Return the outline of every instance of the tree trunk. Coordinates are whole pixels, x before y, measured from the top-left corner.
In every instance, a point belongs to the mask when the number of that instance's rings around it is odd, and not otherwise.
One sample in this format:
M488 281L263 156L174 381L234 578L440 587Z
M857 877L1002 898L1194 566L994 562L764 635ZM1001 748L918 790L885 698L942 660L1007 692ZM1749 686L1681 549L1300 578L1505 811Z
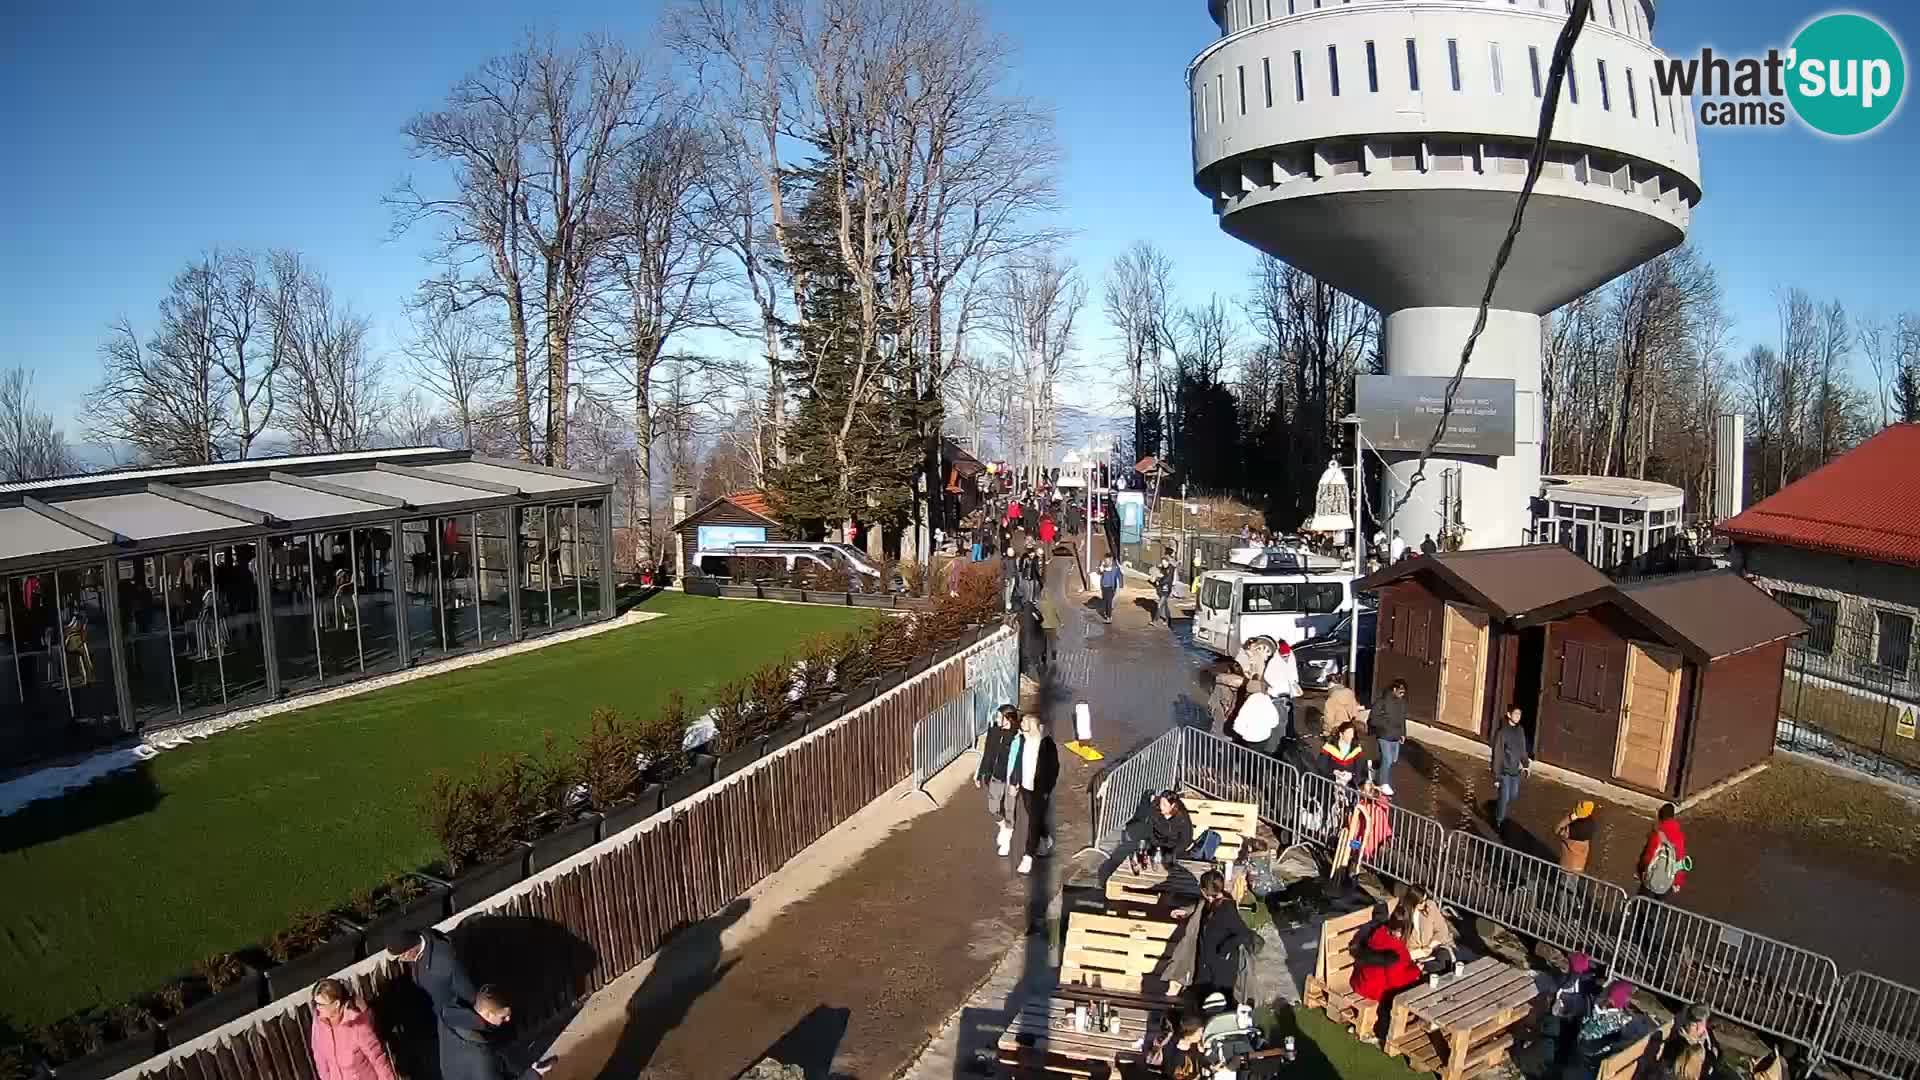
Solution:
M529 376L530 342L523 301L516 288L508 292L507 307L512 338L515 412L514 424L519 445L519 455L522 460L530 463L534 461Z
M650 397L650 362L645 373L637 380L634 413L635 438L634 471L635 505L638 511L637 519L629 521L633 528L636 565L644 565L651 557L652 502L651 463L653 435L653 414Z
M564 313L566 304L557 275L560 271L550 259L546 292L546 341L548 370L547 375L546 464L563 468L568 464L567 437L569 394L569 329Z

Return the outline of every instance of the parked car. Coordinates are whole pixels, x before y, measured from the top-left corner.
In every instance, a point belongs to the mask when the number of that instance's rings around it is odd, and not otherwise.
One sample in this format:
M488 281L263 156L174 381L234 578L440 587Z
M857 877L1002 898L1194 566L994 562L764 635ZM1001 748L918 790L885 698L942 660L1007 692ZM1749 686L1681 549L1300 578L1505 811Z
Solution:
M703 575L730 579L739 569L750 579L769 578L794 571L804 565L811 566L824 573L847 576L859 592L882 592L881 572L860 549L847 544L820 542L743 542L718 550L702 550L695 554L694 567ZM902 591L898 585L892 591Z
M1331 675L1346 670L1349 656L1349 636L1353 611L1346 611L1322 634L1314 635L1294 648L1302 688L1326 688ZM1371 681L1374 665L1376 610L1367 606L1360 611L1357 672L1353 688L1363 704L1371 699Z
M1196 645L1230 658L1244 642L1263 635L1296 646L1313 637L1324 635L1343 613L1353 607L1353 575L1339 570L1306 572L1232 569L1206 571L1195 585L1196 603L1193 634Z

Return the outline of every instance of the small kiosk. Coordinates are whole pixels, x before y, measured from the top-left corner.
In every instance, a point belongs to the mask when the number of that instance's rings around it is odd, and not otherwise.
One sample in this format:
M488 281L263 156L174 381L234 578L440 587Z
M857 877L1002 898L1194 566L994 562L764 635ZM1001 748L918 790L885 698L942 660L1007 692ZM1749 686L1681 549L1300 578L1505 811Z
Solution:
M1627 478L1581 475L1543 476L1540 496L1532 504L1534 542L1560 544L1611 577L1629 577L1671 571L1680 545L1684 497L1681 488L1658 482Z

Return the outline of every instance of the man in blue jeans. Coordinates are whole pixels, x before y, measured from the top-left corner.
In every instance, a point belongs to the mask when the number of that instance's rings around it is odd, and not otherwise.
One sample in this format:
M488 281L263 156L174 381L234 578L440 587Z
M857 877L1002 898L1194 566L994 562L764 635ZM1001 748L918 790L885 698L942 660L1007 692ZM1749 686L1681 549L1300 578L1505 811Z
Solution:
M1367 723L1375 737L1379 752L1379 766L1376 778L1383 794L1392 797L1392 772L1400 755L1407 732L1407 682L1403 679L1395 679L1391 685L1387 694L1374 703Z
M1493 739L1491 765L1497 787L1494 825L1503 829L1510 804L1518 797L1521 780L1531 765L1525 732L1521 725L1521 710L1519 704L1509 704L1505 713L1505 720Z

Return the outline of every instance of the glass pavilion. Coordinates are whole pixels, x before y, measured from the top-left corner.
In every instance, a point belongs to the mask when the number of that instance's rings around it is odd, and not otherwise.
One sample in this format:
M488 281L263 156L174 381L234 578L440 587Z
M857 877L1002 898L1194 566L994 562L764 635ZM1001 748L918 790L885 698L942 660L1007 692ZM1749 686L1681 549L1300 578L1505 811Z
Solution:
M130 735L579 625L612 615L610 480L590 474L431 448L252 460L191 468L152 469L0 486L0 769L95 747Z

